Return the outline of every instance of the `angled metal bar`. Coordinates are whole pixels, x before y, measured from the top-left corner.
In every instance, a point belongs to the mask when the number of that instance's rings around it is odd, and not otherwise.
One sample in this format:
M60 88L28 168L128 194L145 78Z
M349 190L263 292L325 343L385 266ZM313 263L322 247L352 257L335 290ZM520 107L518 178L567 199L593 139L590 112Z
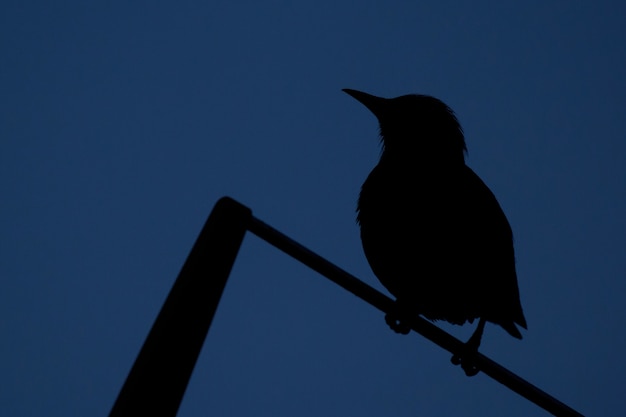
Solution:
M226 196L218 201L206 222L155 321L109 415L113 417L128 416L175 416L178 409L215 312L229 274L243 239L251 214L251 210Z
M110 417L141 415L175 416L177 412L231 269L246 231L251 232L385 313L392 311L394 307L393 300L298 243L260 220L252 216L251 210L228 197L224 197L217 202L194 245L147 338L110 413ZM514 374L482 354L478 354L475 362L479 369L499 382L556 416L583 416L578 412ZM464 343L419 316L408 317L410 328L452 353L460 353Z
M252 216L249 227L251 232L324 276L373 306L385 313L391 312L394 306L394 301L378 291L300 244L257 218ZM480 370L502 384L554 415L561 417L583 417L580 413L518 376L482 354L478 353L475 363ZM454 354L461 354L464 343L449 334L431 323L418 316L409 317L409 324L412 329L444 349Z

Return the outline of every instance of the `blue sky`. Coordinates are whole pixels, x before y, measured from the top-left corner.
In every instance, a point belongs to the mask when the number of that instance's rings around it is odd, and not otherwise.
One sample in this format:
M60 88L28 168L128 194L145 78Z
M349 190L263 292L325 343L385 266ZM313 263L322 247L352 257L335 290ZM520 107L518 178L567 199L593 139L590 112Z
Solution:
M340 89L353 88L388 97L411 93L433 94L454 108L467 136L468 163L494 191L514 230L520 291L529 328L521 342L488 324L481 351L585 415L624 416L626 297L626 168L625 5L619 2L532 1L528 2L285 2L79 2L5 1L0 8L0 196L0 333L0 414L15 416L61 416L107 415L152 323L213 204L225 194L252 208L253 214L382 291L362 254L354 212L360 186L379 155L376 118ZM180 410L179 416L395 415L542 416L546 413L482 374L470 379L448 361L451 356L417 335L398 336L386 327L382 314L250 234L245 240ZM440 324L457 337L468 338L474 328Z

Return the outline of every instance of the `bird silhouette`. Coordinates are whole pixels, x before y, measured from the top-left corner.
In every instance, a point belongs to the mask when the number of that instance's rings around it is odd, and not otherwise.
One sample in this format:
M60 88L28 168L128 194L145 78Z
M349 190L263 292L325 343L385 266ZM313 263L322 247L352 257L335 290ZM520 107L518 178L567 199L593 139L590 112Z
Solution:
M522 335L516 325L527 328L520 301L515 265L512 231L505 215L492 192L465 163L466 146L463 131L453 111L439 99L425 95L408 95L387 99L350 89L342 90L367 107L379 120L382 149L380 159L362 186L357 205L357 216L364 253L374 273L380 281L396 298L396 311L386 315L387 323L397 332L408 333L409 327L401 322L404 314L419 314L432 321L441 320L460 325L479 319L477 328L466 344L463 353L454 355L452 363L461 364L467 375L475 375L478 371L471 358L479 347L486 320L499 325L513 337L521 339Z

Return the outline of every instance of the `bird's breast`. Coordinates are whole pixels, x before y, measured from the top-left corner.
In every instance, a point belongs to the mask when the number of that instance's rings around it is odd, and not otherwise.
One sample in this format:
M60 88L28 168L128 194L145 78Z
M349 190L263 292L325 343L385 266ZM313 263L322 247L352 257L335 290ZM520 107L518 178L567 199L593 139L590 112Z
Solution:
M420 305L421 312L430 318L458 322L477 317L484 283L504 273L499 258L512 262L511 242L504 232L502 236L494 234L497 229L508 230L508 224L492 194L469 168L454 170L396 169L379 164L370 174L362 187L358 204L358 218L364 252L373 271L386 288L397 297L411 297L412 301ZM503 223L499 227L493 228L493 221Z

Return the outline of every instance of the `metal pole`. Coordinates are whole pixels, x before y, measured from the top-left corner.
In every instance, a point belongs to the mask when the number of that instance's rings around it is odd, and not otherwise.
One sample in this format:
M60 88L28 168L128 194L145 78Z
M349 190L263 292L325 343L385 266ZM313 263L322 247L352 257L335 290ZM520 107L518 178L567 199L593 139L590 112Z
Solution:
M110 413L110 417L144 415L175 416L178 409L238 251L247 229L261 238L385 313L392 311L395 305L393 300L298 243L270 226L252 216L251 210L228 197L224 197L218 201L203 228L163 306L140 352ZM583 415L483 355L478 353L474 360L479 369L499 382L556 416L579 417ZM418 316L404 317L412 329L453 354L460 353L464 343Z
M110 413L110 417L129 416L175 416L177 412L192 372L215 312L229 274L243 239L251 214L250 209L225 196L217 202L195 243L164 304L124 384Z
M324 276L373 306L386 313L390 312L394 307L394 301L378 291L300 244L262 221L253 216L248 227L251 232ZM475 359L476 366L483 372L542 408L556 416L571 417L583 417L581 414L500 365L482 354L478 353ZM461 354L464 343L427 321L418 316L403 318L408 319L411 329L425 337L444 349L454 354Z

